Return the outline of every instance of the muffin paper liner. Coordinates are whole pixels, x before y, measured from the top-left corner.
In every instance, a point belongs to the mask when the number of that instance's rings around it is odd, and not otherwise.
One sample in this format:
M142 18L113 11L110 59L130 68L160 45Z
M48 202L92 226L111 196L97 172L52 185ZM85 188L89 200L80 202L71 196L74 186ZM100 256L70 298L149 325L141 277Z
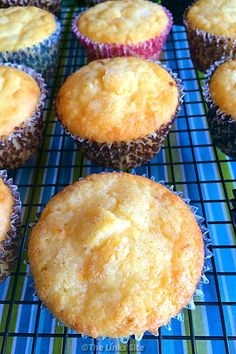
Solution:
M28 121L24 122L22 126L18 127L6 137L0 137L0 169L11 169L19 167L23 165L31 156L35 154L42 140L43 128L43 110L45 103L47 91L46 90L46 86L44 80L41 75L37 73L30 68L20 65L10 63L6 63L2 64L0 61L0 65L3 65L11 67L16 68L25 72L36 80L40 88L41 93L40 97L39 102L35 111Z
M232 158L236 158L236 120L232 119L231 116L220 110L219 106L216 105L212 99L209 89L209 83L213 74L218 67L225 62L233 58L232 57L228 57L214 63L206 73L205 80L203 84L203 94L206 102L208 106L208 123L209 127L212 137L213 142L223 153Z
M220 60L222 56L230 56L236 53L236 40L231 37L223 36L218 36L196 28L193 28L187 19L187 13L190 8L188 7L184 14L184 24L186 28L187 35L191 57L195 67L200 71L205 72L215 61Z
M1 241L0 252L0 283L4 281L11 272L15 266L18 255L21 238L20 230L21 220L21 204L20 197L17 186L13 185L12 179L7 179L7 172L3 170L0 170L0 177L3 181L5 185L9 187L12 193L14 199L14 203L13 210L11 217L11 228L6 234L6 240Z
M81 43L87 53L89 60L93 60L105 58L109 58L125 56L135 56L140 57L145 59L158 60L161 58L162 51L168 35L171 29L173 22L172 14L167 9L163 7L164 10L169 20L168 24L165 30L162 34L155 37L139 43L130 45L113 43L113 44L104 43L100 43L91 40L87 37L79 32L77 25L77 22L82 13L76 17L73 21L72 26L72 30L77 38Z
M59 17L60 13L61 3L62 0L0 0L0 8L7 8L13 6L35 6L46 10L53 13Z
M179 102L175 113L167 124L163 124L160 128L147 136L134 139L128 142L123 142L101 143L76 136L69 132L65 126L64 126L59 117L57 118L62 127L64 128L65 132L73 138L77 145L79 150L90 160L102 166L120 169L125 169L134 168L143 164L152 159L159 151L180 110L184 95L184 89L181 83L181 80L177 78L177 75L164 65L159 62L156 62L168 71L177 84L179 95Z
M206 272L211 271L212 267L210 259L213 255L209 248L211 247L212 243L208 235L209 231L207 227L204 226L205 219L197 214L198 208L194 206L190 205L190 198L183 198L183 192L174 191L174 186L168 186L164 180L158 182L167 188L173 193L177 195L187 204L194 215L197 222L201 230L203 238L204 246L204 263L202 271L201 277L192 298L188 304L185 308L189 310L195 310L194 297L198 297L202 298L205 296L202 289L203 285L209 284L209 281L205 274ZM27 271L27 275L30 279L30 286L33 290L33 296L38 298L34 283L34 280L31 272L29 262L28 264ZM117 341L121 343L126 344L130 338L130 337L111 338L107 338L113 341ZM180 321L184 320L183 308L177 316L171 318ZM141 341L143 336L144 335L134 335L136 341ZM164 325L168 330L172 330L171 321L165 325ZM40 216L41 212L37 214L37 219L35 223L30 225L32 228L37 222ZM107 337L96 337L97 340L101 341ZM81 336L83 339L88 338L88 336L82 333ZM158 336L159 329L154 333L151 334ZM42 303L41 307L47 310L47 307ZM64 325L59 320L57 325ZM155 181L155 177L151 177L151 180ZM84 178L82 177L78 180L83 180ZM147 177L144 173L143 177ZM55 318L52 313L52 318ZM114 170L113 173L117 173Z
M33 68L37 72L41 73L46 79L50 79L50 78L56 71L59 60L59 52L60 36L61 26L59 20L56 19L57 26L56 30L50 37L39 43L25 49L21 49L17 51L0 51L0 61L4 63L11 62L21 64Z

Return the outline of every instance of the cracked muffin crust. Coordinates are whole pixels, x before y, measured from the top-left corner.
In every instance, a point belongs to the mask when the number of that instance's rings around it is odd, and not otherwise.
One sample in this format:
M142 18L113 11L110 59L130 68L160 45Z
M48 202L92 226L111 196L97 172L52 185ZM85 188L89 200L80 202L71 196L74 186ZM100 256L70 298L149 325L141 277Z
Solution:
M105 142L122 141L128 141L145 136L157 130L164 124L170 122L176 111L178 105L179 97L178 88L175 81L168 72L164 68L157 64L143 59L132 57L97 60L83 67L71 75L64 83L59 92L57 99L57 111L60 119L64 126L74 135L101 143Z
M23 123L28 121L37 107L39 101L40 95L40 89L38 84L35 79L23 71L9 66L0 65L0 137L7 136L16 128L20 127Z
M236 39L236 0L198 0L191 6L187 12L187 20L193 28L197 28L204 31L214 35L221 36L232 37L232 39Z
M213 74L209 83L209 91L213 101L217 107L219 105L220 110L231 116L236 122L236 59L232 59L227 61L218 67Z
M26 6L24 7L18 6L14 7L10 7L5 9L0 9L0 51L15 51L25 49L33 46L43 41L51 36L56 30L57 26L55 16L47 11L33 6Z
M165 31L169 21L168 17L162 6L153 3L149 1L139 0L129 0L125 1L109 1L95 6L84 12L78 19L77 25L79 32L94 41L100 43L133 44L145 41L148 39L156 37Z
M38 296L59 320L80 333L92 336L125 337L132 334L141 334L146 331L156 332L159 327L165 324L183 308L187 305L194 293L201 276L204 258L204 250L202 233L190 209L181 198L163 186L144 177L121 173L107 173L96 175L92 175L67 187L49 202L29 238L29 258Z

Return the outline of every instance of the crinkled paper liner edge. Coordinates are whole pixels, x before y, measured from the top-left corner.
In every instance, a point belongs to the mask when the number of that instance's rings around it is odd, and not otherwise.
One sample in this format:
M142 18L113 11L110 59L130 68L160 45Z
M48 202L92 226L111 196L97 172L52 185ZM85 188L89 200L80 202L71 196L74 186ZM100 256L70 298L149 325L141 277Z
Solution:
M12 195L14 199L13 211L11 215L11 228L6 234L6 239L1 241L0 256L0 283L4 281L11 272L15 266L18 255L21 238L20 230L21 218L21 206L20 195L17 186L13 184L12 179L7 179L7 172L4 170L0 170L0 177L3 181L6 186L10 188Z
M196 307L194 301L194 297L201 297L201 298L205 296L202 290L202 286L205 284L209 284L209 281L205 274L207 272L212 269L211 263L210 259L213 255L209 248L212 244L212 243L208 235L209 231L204 225L205 219L197 214L198 208L194 206L190 205L190 198L183 198L183 192L174 191L174 186L168 186L165 181L162 180L157 182L169 189L173 193L179 196L189 207L192 213L193 213L202 233L203 240L204 244L204 263L200 280L193 295L193 296L187 306L182 309L179 314L171 318L180 321L184 321L183 312L184 308L191 310L195 310ZM38 298L35 288L33 277L30 270L30 266L28 262L27 267L27 275L31 281L30 286L33 290L33 296ZM99 337L95 338L101 341L106 338L110 340L117 340L124 344L127 343L131 336L127 337L115 338ZM171 321L163 326L170 330L171 330ZM141 341L143 336L134 335L137 341ZM41 213L38 213L36 223L29 225L33 228L36 224L39 218ZM88 338L87 334L81 334L81 338ZM156 333L151 333L157 337L159 329L157 329ZM42 308L47 309L47 308L42 302ZM151 180L155 181L155 177L151 177ZM58 324L63 326L63 322L62 324L59 320ZM78 180L83 180L84 178L82 177ZM51 314L52 318L55 318L52 313ZM143 177L147 177L144 173ZM115 171L112 173L116 173ZM106 172L102 172L102 174Z
M73 135L68 130L57 115L56 108L56 102L54 103L56 116L59 123L65 131L76 143L80 151L90 160L101 166L114 168L122 170L123 169L128 169L137 167L152 159L160 150L167 135L180 111L184 96L184 89L182 82L172 70L159 62L155 62L164 68L171 76L175 81L178 87L179 99L178 105L175 113L167 124L163 125L153 133L141 138L131 140L130 142L114 142L110 144L104 143L99 143Z
M36 80L40 88L40 93L41 91L39 102L35 111L27 122L24 122L22 126L17 128L11 133L7 137L0 137L0 169L11 168L16 168L22 166L37 150L40 145L42 139L43 127L43 108L44 108L47 95L46 85L44 80L41 75L36 72L32 69L23 65L21 65L10 63L1 63L0 59L0 65L16 68L23 71L32 77Z

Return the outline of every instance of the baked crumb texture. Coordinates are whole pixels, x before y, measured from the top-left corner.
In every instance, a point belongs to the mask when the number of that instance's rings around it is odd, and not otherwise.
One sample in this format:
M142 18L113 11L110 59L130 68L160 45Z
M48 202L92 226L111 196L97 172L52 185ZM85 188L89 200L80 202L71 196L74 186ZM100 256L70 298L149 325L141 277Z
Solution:
M0 9L0 51L16 51L21 49L25 49L43 41L51 36L56 30L56 21L54 15L42 9L33 6L29 6L25 7L17 6L19 7L10 7L5 9Z
M198 0L190 7L187 13L187 19L191 24L193 28L199 29L214 35L221 36L231 37L232 39L236 39L236 0Z
M2 8L0 10L0 63L5 63L12 62L32 68L38 73L42 74L46 80L49 80L55 72L58 64L59 56L60 34L61 26L59 20L51 13L40 8L32 6L12 6L14 7Z
M236 59L227 58L213 64L207 72L205 81L203 87L203 94L208 105L208 123L212 138L213 144L215 144L223 153L232 158L236 158L236 139L235 141L236 133L236 97L235 99L236 91Z
M77 71L69 77L60 89L57 100L57 111L60 119L67 129L74 135L101 143L106 143L128 141L142 137L154 132L171 120L177 108L179 99L178 88L175 81L167 71L158 64L137 58L131 57L127 58L121 57L122 58L106 59L92 62Z
M43 120L42 111L44 107L46 96L46 86L42 76L30 68L20 65L9 63L0 65L0 169L12 169L22 166L31 156L35 154L41 142L43 130Z
M12 193L8 186L3 182L2 178L0 178L0 242L6 239L6 234L11 228L11 216L13 212L13 208L14 200Z
M78 39L87 51L88 58L92 60L104 58L126 56L135 56L153 60L160 60L165 42L173 24L173 19L171 14L168 10L161 6L148 1L140 0L134 1L128 0L126 1L108 1L97 5L84 12L74 19L72 26L73 31Z
M236 0L198 0L186 10L184 17L184 22L186 27L191 56L194 64L197 69L203 72L210 68L210 66L223 57L232 56L236 54Z
M28 121L36 109L39 102L40 94L40 88L38 84L35 79L23 71L16 68L2 65L0 65L0 137L7 136L15 130L13 129L20 127L23 123Z
M57 111L59 120L66 131L76 142L80 151L89 159L102 166L122 169L136 167L150 160L160 150L167 135L179 111L183 96L183 88L179 79L171 72L156 63L133 57L119 57L121 58L106 59L95 61L84 67L68 78L60 90L57 99Z
M143 137L155 131L168 122L175 113L178 103L178 89L175 81L167 71L159 65L142 59L130 57L126 58L122 58L106 59L95 61L83 67L70 76L63 85L59 92L57 100L57 110L59 117L64 125L73 135L102 143L106 143L126 141Z
M158 327L165 324L189 302L194 293L202 272L204 256L204 250L202 233L189 207L177 196L161 185L143 177L122 173L108 173L97 175L92 175L67 187L49 202L29 238L29 258L37 293L45 304L60 321L78 332L91 336L125 337L132 334L141 334L147 330L156 333Z
M125 1L108 1L95 6L84 12L78 19L77 24L80 33L91 39L93 41L98 43L135 44L157 36L164 32L169 22L168 17L162 6L153 3L149 1L139 0L127 0Z
M21 239L20 227L21 221L21 205L20 196L18 192L17 186L13 185L11 179L7 179L7 172L4 170L0 170L0 283L3 282L12 271L15 266L17 258L18 258L20 241Z
M211 79L209 85L210 94L215 105L219 107L221 111L232 117L232 119L236 120L236 59L231 59L218 67L213 74Z

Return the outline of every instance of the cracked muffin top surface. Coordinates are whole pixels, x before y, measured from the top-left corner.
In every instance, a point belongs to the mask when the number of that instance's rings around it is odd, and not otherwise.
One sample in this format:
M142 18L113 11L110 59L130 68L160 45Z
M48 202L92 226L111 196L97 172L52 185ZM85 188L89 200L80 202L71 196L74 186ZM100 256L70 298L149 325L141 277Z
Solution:
M133 333L141 335L145 330L156 332L161 325L165 324L183 308L190 300L200 279L204 257L204 251L202 233L188 205L178 196L162 185L144 177L123 173L107 173L96 175L92 175L67 187L49 202L32 232L29 242L29 258L37 293L44 303L60 321L78 332L92 336L125 337Z

